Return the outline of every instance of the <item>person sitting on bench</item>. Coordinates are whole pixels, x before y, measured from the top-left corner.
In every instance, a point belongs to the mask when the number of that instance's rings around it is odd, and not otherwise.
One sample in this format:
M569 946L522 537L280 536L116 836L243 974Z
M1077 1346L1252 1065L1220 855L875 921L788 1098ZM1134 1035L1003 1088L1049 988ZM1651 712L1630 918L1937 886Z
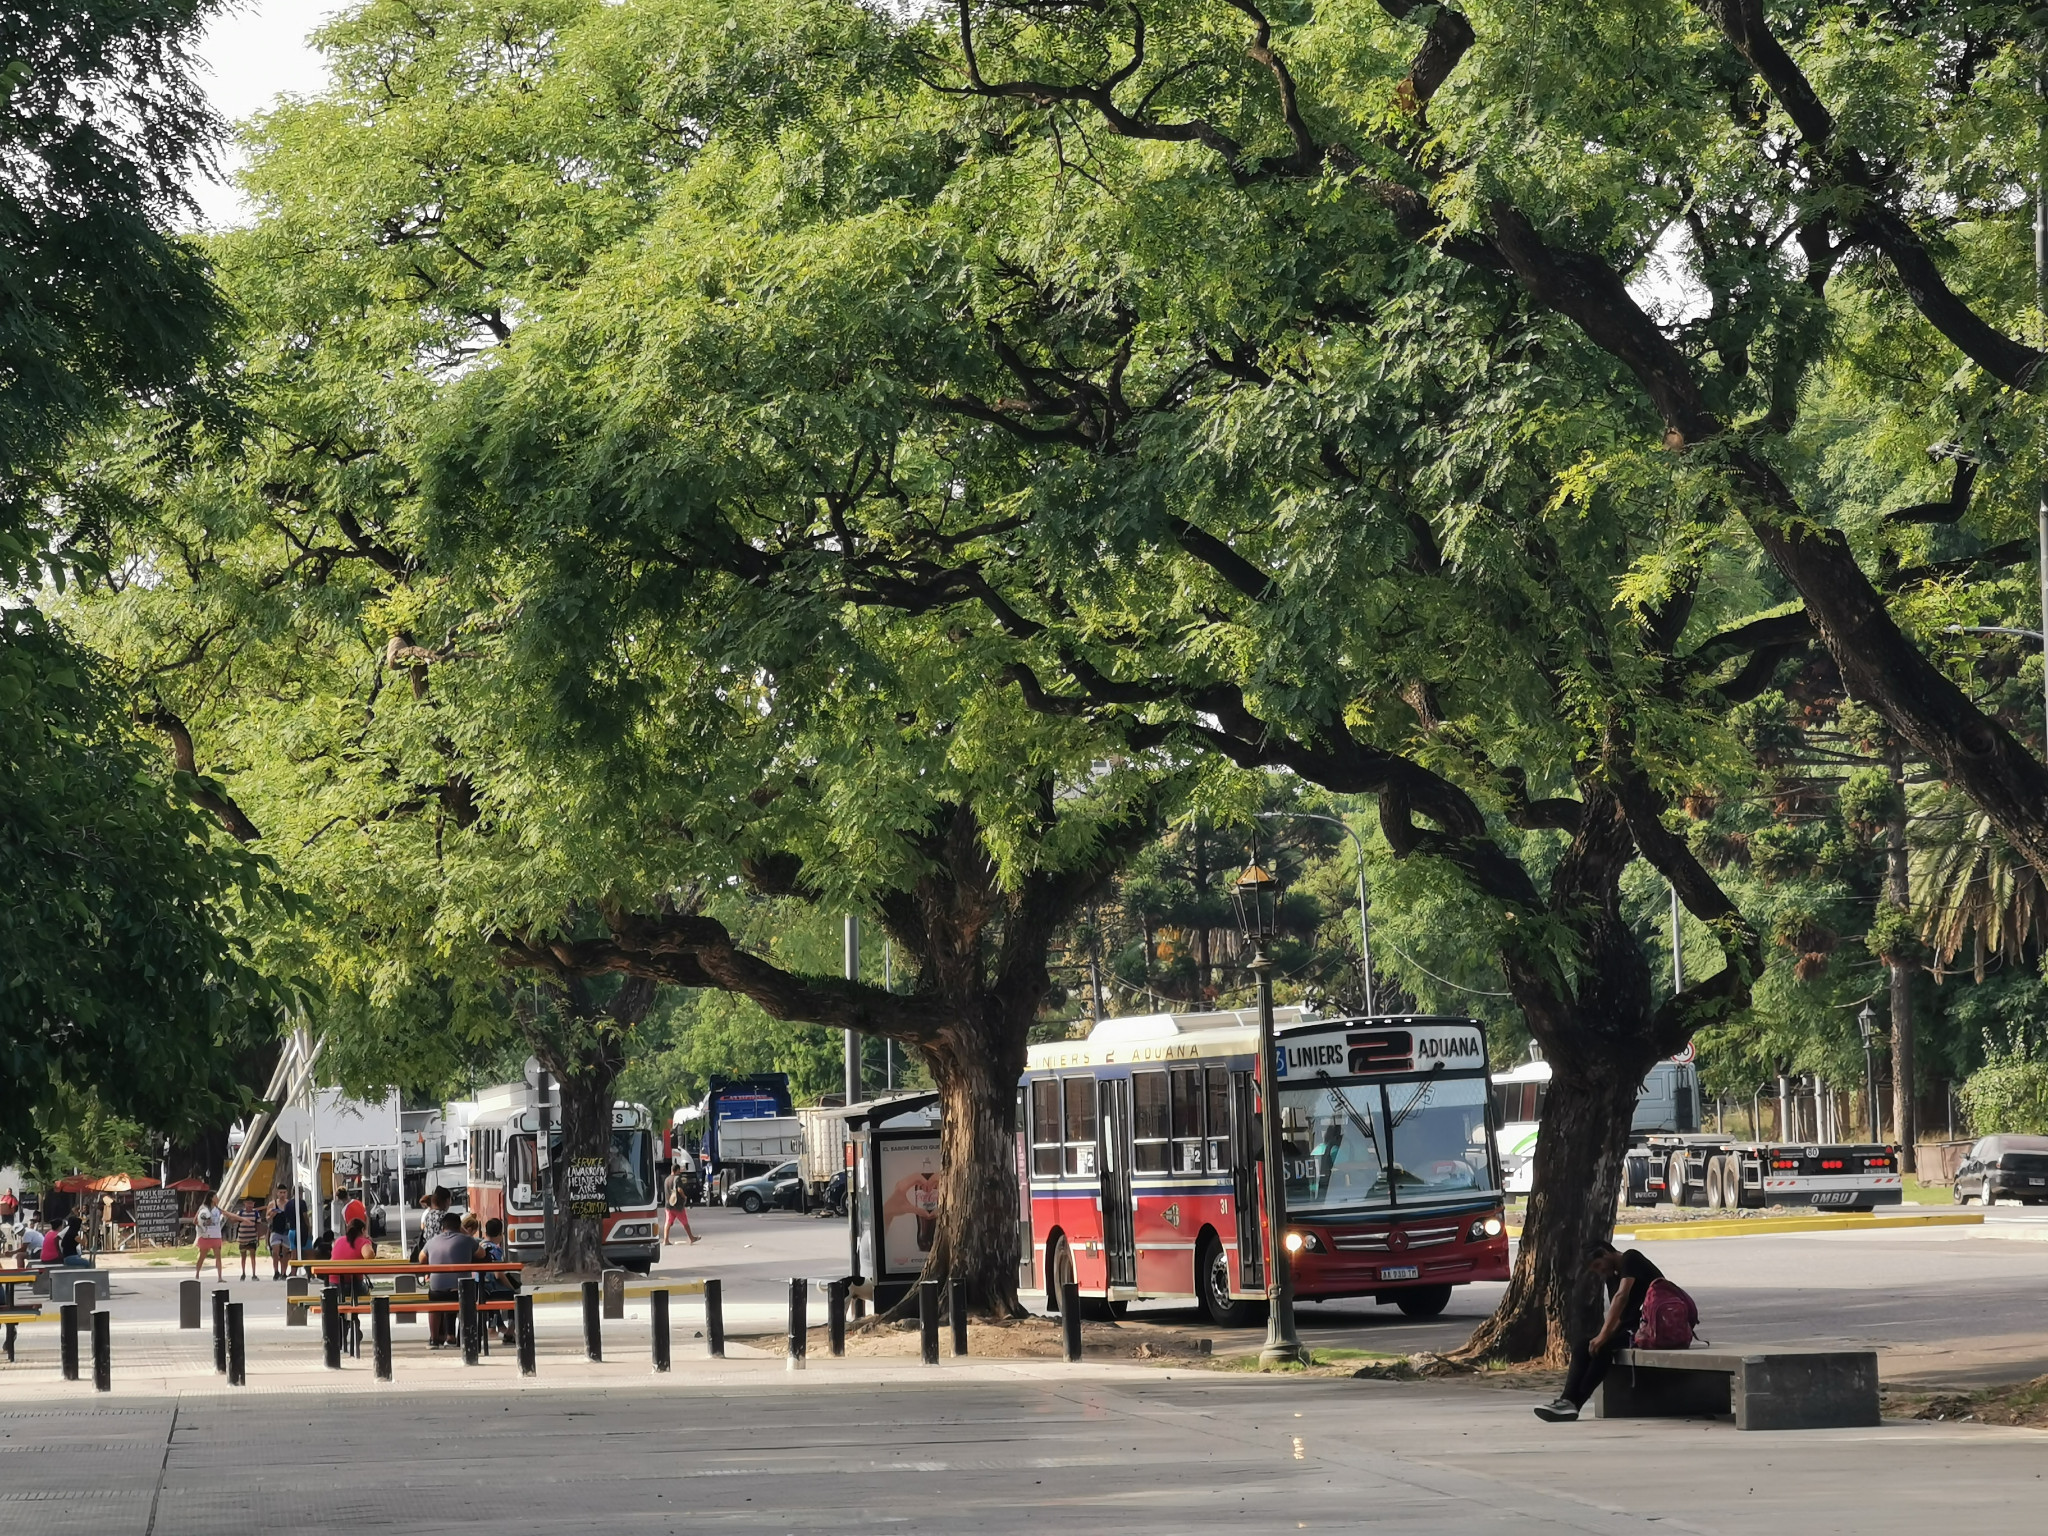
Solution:
M1575 1343L1563 1390L1556 1400L1533 1410L1539 1418L1553 1422L1573 1422L1602 1381L1618 1351L1629 1346L1640 1324L1645 1294L1652 1280L1662 1279L1662 1272L1640 1250L1618 1251L1610 1244L1602 1244L1588 1268L1606 1285L1609 1301L1602 1324L1592 1338Z
M475 1238L450 1221L426 1243L425 1258L429 1265L456 1265L485 1261L480 1245ZM475 1277L452 1272L434 1272L428 1278L429 1302L452 1303L458 1301L459 1281ZM430 1348L438 1349L458 1340L457 1314L450 1312L429 1312Z

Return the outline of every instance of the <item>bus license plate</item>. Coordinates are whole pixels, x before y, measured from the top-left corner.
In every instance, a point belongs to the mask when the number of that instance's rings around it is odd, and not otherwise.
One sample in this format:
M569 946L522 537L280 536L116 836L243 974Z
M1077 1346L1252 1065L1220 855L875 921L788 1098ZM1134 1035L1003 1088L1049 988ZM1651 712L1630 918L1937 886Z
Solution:
M1816 1206L1849 1205L1854 1204L1857 1198L1857 1192L1846 1190L1814 1192L1811 1197L1812 1204Z
M1419 1266L1413 1265L1383 1266L1378 1272L1379 1279L1383 1281L1398 1280L1410 1280L1419 1278Z
M2030 1187L2039 1187L2048 1186L2048 1177L2030 1177L2028 1181Z

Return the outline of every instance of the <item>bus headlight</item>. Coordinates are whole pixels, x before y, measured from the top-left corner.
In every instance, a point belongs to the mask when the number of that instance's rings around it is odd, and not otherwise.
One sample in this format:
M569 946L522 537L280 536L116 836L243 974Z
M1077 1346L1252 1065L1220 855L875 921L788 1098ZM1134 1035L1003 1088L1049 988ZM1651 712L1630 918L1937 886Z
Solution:
M1290 1253L1303 1251L1318 1252L1322 1251L1322 1244L1314 1232L1288 1231L1283 1244Z
M1476 1241L1500 1235L1504 1229L1502 1220L1497 1216L1488 1216L1481 1219L1476 1219L1471 1225L1468 1232L1468 1241Z

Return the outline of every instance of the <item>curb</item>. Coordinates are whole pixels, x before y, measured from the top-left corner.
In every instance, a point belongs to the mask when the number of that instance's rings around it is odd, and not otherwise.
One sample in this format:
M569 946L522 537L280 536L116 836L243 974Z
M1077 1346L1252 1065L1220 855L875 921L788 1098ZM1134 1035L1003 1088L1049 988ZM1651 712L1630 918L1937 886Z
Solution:
M1982 1212L1938 1212L1921 1215L1878 1217L1874 1215L1830 1215L1807 1217L1770 1218L1742 1221L1706 1221L1660 1224L1633 1229L1630 1235L1633 1241L1668 1240L1753 1235L1791 1234L1840 1231L1864 1231L1919 1227L1981 1225L1985 1221Z

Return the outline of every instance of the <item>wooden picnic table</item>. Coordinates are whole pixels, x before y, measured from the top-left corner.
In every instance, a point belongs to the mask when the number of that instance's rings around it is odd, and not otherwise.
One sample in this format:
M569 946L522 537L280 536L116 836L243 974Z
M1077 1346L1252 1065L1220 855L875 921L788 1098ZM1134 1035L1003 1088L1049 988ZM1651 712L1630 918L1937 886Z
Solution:
M17 1306L13 1289L17 1284L33 1282L38 1276L34 1270L0 1270L0 1321L4 1321L4 1329L0 1329L0 1351L9 1363L15 1360L17 1326L21 1323L40 1320L41 1304Z

